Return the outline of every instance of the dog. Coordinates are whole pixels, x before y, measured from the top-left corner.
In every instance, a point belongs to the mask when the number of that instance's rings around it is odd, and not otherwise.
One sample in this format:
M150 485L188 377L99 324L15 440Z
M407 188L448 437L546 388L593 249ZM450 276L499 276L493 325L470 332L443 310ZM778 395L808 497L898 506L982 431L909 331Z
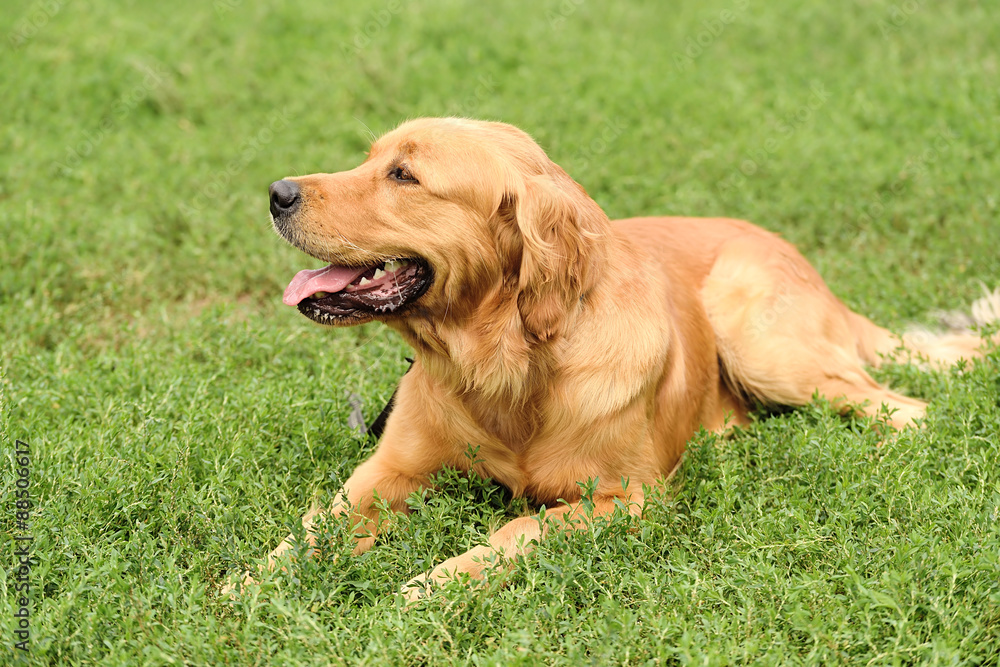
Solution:
M274 230L292 246L329 265L296 274L284 294L284 302L318 323L343 327L378 319L399 333L414 350L416 361L402 380L377 451L354 470L330 508L312 510L302 519L311 547L318 547L311 528L318 517L348 515L356 533L355 554L371 548L377 531L376 496L397 512L409 511L405 500L445 466L478 473L545 507L544 514L513 519L490 535L487 543L445 561L405 584L401 593L412 601L455 576L473 586L492 567L527 551L550 530L586 529L592 518L622 509L639 516L645 491L675 473L688 440L700 428L716 431L748 423L748 410L758 403L802 407L817 393L842 412L875 415L886 408L891 427L907 428L923 416L926 404L879 385L865 369L902 350L940 367L981 355L982 338L971 334L897 336L844 306L793 245L749 222L722 218L645 217L611 222L597 203L524 132L507 124L454 118L410 120L374 142L365 162L351 171L283 179L269 187ZM291 535L267 557L271 569L294 543ZM580 484L590 481L593 491L584 512ZM475 463L465 455L469 444L479 448ZM990 320L1000 312L993 294Z

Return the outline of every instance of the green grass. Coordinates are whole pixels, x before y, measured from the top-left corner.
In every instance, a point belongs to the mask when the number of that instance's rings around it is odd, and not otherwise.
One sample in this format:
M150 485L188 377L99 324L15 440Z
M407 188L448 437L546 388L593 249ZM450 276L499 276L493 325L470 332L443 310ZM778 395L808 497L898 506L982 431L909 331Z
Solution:
M529 130L613 217L643 214L726 215L754 220L797 243L846 303L890 327L930 321L930 311L963 305L1000 280L997 182L1000 178L1000 25L986 3L848 1L844 3L648 2L372 3L294 1L278 7L223 0L213 3L34 3L1 12L0 305L4 529L1 663L14 655L14 438L32 447L32 662L38 664L685 664L689 663L998 664L1000 654L1000 354L963 372L929 373L895 365L878 377L932 402L926 425L879 446L868 423L837 418L825 404L767 415L727 439L697 436L670 496L652 501L642 522L617 521L588 533L554 537L516 567L504 587L486 594L452 590L407 613L393 599L400 582L483 539L493 526L526 508L493 484L448 473L365 556L304 563L235 605L217 595L227 576L275 546L314 497L329 497L372 446L349 432L347 394L356 391L375 415L406 366L402 342L378 326L333 331L314 326L279 301L293 272L316 264L278 241L268 227L266 185L280 176L350 168L362 160L370 136L415 116L455 114L505 120Z

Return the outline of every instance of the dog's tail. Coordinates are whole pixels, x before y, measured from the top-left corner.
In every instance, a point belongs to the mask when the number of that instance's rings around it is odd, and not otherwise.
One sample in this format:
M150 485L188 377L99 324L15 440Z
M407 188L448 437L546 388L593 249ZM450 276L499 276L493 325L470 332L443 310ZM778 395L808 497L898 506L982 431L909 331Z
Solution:
M852 323L857 334L859 354L866 363L876 367L888 359L894 359L913 362L933 368L945 368L955 364L961 359L971 360L982 356L988 343L975 329L1000 322L1000 288L990 291L984 286L984 296L976 300L968 311L945 311L934 313L944 330L938 331L922 327L909 329L901 337L878 326L862 316L852 313L855 318ZM996 333L989 339L994 343L1000 343L1000 333Z

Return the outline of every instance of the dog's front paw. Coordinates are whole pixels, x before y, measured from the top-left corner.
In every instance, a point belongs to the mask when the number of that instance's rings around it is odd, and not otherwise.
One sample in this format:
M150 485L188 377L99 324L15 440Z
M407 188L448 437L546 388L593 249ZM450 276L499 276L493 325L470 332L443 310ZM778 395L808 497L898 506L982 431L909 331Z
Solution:
M408 607L421 600L426 598L432 594L434 587L429 577L429 573L424 573L412 579L401 587L400 594Z
M223 586L220 592L220 596L234 600L247 593L251 589L259 586L258 582L253 578L252 573L248 571L244 575L241 581L233 581Z
M469 587L474 587L481 583L468 572L463 572L450 561L446 561L430 571L415 577L402 586L400 593L407 607L419 601L428 598L442 589L450 582L457 581Z
M486 585L485 575L489 572L493 572L500 561L500 556L492 548L485 546L478 546L465 553L447 560L437 566L430 571L413 578L402 587L400 593L408 606L428 597L451 581L457 581L468 588L480 588Z

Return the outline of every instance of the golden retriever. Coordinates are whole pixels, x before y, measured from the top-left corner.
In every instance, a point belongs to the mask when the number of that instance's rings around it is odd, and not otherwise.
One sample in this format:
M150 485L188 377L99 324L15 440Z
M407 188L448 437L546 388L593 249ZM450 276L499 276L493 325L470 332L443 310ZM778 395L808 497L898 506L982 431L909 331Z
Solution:
M886 405L892 426L905 427L924 414L925 404L878 385L865 369L903 347L932 363L945 364L979 355L980 337L971 335L897 337L846 307L792 245L753 224L735 219L655 217L613 221L525 132L506 124L447 118L411 120L374 142L365 163L350 171L290 178L271 185L273 227L293 246L330 265L295 275L283 301L318 323L343 326L379 319L400 333L417 354L412 370L404 376L377 451L352 474L331 508L311 510L303 519L307 534L318 514L351 514L357 534L356 553L372 547L377 525L376 495L398 512L407 512L406 500L444 466L475 471L546 507L544 518L528 515L501 526L485 543L446 561L403 586L412 601L438 582L465 572L476 581L489 565L528 551L548 530L586 528L579 484L591 480L593 516L611 513L617 505L640 514L644 489L672 475L691 436L701 427L714 431L745 422L751 401L800 407L817 392L840 409L874 415ZM269 566L294 543L289 537L268 557ZM470 444L479 448L475 465L465 455Z

